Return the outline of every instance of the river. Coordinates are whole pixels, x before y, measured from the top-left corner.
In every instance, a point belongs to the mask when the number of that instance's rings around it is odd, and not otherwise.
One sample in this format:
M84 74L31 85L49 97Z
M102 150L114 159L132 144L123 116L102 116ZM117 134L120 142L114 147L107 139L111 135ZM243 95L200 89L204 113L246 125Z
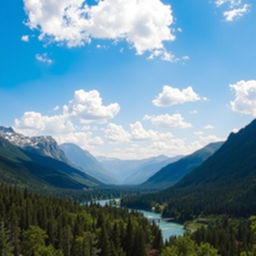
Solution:
M180 236L184 234L185 232L184 226L180 224L173 222L166 221L162 218L160 214L149 211L140 210L136 210L139 212L143 214L147 219L151 220L155 220L156 224L158 225L162 232L162 235L164 240L168 240L171 236ZM102 206L104 206L110 203L111 200L99 200L95 202L98 203ZM116 202L118 202L121 200L119 199L115 199Z

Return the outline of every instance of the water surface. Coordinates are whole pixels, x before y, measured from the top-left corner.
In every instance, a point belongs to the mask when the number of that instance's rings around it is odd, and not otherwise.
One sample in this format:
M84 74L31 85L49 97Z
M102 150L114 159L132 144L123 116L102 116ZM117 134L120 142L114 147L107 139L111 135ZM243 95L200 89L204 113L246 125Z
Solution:
M149 211L140 210L138 209L137 211L143 214L146 218L155 222L159 227L162 232L163 239L166 240L173 236L180 236L184 234L185 232L184 226L180 224L174 222L170 222L163 219L160 214ZM107 200L99 200L95 202L99 204L102 206L104 206L111 203L109 202L113 201L109 199ZM115 199L116 203L120 202L120 199Z

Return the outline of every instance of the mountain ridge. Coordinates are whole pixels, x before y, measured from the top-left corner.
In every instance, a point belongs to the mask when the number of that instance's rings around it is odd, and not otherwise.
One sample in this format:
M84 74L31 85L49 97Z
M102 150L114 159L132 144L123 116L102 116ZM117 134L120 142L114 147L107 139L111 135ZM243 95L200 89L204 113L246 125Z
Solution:
M154 187L158 187L162 189L166 188L173 185L183 178L187 174L200 165L223 145L223 142L214 142L216 143L211 143L189 155L184 157L179 160L169 164L161 169L147 180L142 186L147 187L149 186Z
M90 152L85 150L81 148L77 145L72 143L65 143L60 145L60 147L63 151L69 160L76 166L84 172L97 179L104 183L109 184L114 183L116 182L113 177L109 176L107 172L107 171Z

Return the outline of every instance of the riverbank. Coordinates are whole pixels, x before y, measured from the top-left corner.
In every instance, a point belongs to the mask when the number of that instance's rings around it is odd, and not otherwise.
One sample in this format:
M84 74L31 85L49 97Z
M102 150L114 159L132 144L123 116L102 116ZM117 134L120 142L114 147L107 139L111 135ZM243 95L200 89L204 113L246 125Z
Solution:
M165 241L170 239L170 237L177 236L181 236L185 234L185 229L184 225L174 222L167 221L163 219L160 213L156 213L152 211L149 211L137 209L131 209L143 214L148 220L153 221L158 225L162 233L163 240ZM99 200L95 201L95 202L102 206L110 205L111 206L116 207L120 207L120 199L118 198L116 199Z

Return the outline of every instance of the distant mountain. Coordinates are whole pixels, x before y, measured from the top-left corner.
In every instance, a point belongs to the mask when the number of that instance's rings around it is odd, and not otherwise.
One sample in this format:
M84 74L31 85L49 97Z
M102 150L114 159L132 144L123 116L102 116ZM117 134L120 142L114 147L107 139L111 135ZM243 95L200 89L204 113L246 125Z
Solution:
M198 168L182 179L176 186L178 188L189 188L212 185L213 186L229 186L241 185L248 182L248 183L255 182L256 178L256 119L237 133L231 133L228 139L218 151Z
M158 156L140 160L123 160L114 158L98 157L98 159L104 168L113 176L117 179L119 184L128 185L137 185L142 183L146 181L150 177L156 173L159 169L171 162L178 160L181 157L179 156L171 158L163 155Z
M213 154L221 147L223 143L222 142L218 142L216 143L212 143L197 151L192 154L185 157L179 160L164 167L154 175L147 180L143 185L145 187L154 187L162 189L166 188L173 185L183 178L185 175L189 173L194 169L199 166L208 158Z
M150 208L158 203L167 205L164 211L163 216L171 216L181 221L194 218L200 216L215 214L224 214L239 217L247 217L255 214L256 210L256 119L237 133L231 133L226 142L215 153L199 166L188 174L174 186L158 193L128 199L123 204L129 207L137 207Z
M112 184L116 183L115 179L109 175L106 169L104 169L100 162L91 154L87 151L82 149L78 146L74 144L70 143L66 143L61 145L60 146L60 147L71 162L78 167L83 171L93 177L94 177L104 183L108 184Z
M68 161L64 153L60 148L57 143L52 137L48 136L42 136L30 137L17 133L10 127L11 128L1 127L0 125L0 137L1 137L7 140L13 144L21 148L26 151L50 157L55 159L61 161L68 163Z
M71 166L66 163L44 155L38 152L40 151L27 150L27 147L20 147L13 144L2 136L0 134L0 181L21 186L27 186L37 190L50 188L69 189L84 189L97 186L101 184L98 180ZM6 130L0 129L6 136L6 132L13 136L14 132L11 128L6 128ZM18 144L17 139L14 143ZM28 145L27 141L25 145Z

